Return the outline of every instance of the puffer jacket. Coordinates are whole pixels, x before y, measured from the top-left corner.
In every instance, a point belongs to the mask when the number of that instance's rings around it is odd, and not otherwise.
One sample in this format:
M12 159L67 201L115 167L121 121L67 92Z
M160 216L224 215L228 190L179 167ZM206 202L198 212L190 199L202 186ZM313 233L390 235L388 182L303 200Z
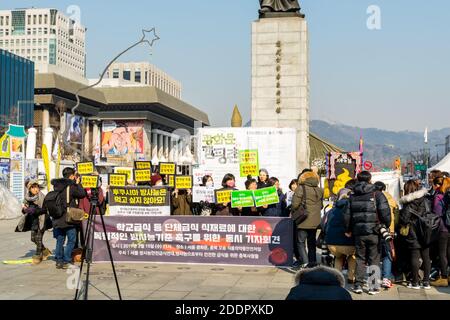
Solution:
M441 218L439 231L442 233L448 233L449 231L447 227L445 225L443 218L446 211L446 202L450 199L450 195L448 192L445 196L443 193L439 192L434 195L433 202L433 212Z
M382 192L378 191L375 186L366 182L358 182L353 189L353 194L350 195L350 204L346 210L345 219L346 230L354 236L364 236L378 234L378 228L380 224L382 224L388 227L391 225L391 210L388 201Z
M355 246L354 238L349 238L345 235L346 229L344 217L344 213L349 205L349 199L343 199L338 201L337 201L333 209L330 210L327 214L327 221L325 227L325 241L327 245L346 246Z
M409 227L409 233L405 236L400 235L404 240L409 249L421 249L422 247L418 239L416 228L417 219L416 215L412 214L410 210L414 210L417 214L424 215L429 211L428 208L431 208L431 204L427 203L428 199L427 200L428 191L427 189L423 189L405 196L401 198L400 203L404 206L400 212L399 223L399 229Z
M319 187L319 179L318 175L313 172L306 172L300 177L299 184L292 199L292 212L298 209L302 203L303 199L303 190L302 185L304 185L306 190L306 209L308 213L307 219L302 223L298 225L298 229L317 229L320 224L321 220L321 211L323 207L323 197L324 193L323 189Z
M51 182L54 187L54 191L60 192L64 190L62 195L66 200L66 187L70 188L69 195L69 208L79 208L79 201L87 196L86 192L81 185L77 184L72 180L63 178L61 179L55 179L51 181ZM62 217L53 220L53 227L56 228L63 229L78 226L73 224L68 224L66 221L66 217L67 213L65 209L65 212Z
M276 192L278 193L279 201L278 203L270 205L268 207L263 214L264 216L269 217L285 217L286 211L286 195L281 192L283 191L279 190Z

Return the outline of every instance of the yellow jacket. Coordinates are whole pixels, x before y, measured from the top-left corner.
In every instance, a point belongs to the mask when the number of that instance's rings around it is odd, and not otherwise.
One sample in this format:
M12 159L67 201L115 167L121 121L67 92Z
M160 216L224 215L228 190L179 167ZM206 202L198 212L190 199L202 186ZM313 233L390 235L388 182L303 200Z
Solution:
M395 212L399 213L398 212L398 205L394 198L392 197L390 193L386 192L383 192L383 193L387 199L391 210L391 224L389 228L391 233L393 234L395 231L395 222L397 218L395 215Z

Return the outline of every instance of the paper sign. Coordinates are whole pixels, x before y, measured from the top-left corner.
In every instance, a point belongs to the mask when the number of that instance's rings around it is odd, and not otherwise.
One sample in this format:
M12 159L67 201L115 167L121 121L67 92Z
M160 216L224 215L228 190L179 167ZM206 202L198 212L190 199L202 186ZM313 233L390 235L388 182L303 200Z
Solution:
M153 164L149 161L135 161L135 169L139 170L150 169L151 169L152 165Z
M256 207L260 207L265 205L269 205L279 203L279 199L277 191L275 187L269 187L271 188L266 188L260 189L253 191L255 199L256 205Z
M174 177L176 176L172 175L168 175L167 177L168 181L167 179L167 185L172 188L176 187L175 186L175 181Z
M134 177L136 182L150 182L151 180L151 170L149 169L146 169L142 170L134 170Z
M192 176L175 176L175 188L180 190L187 189L192 189L193 184Z
M109 186L114 187L125 187L126 185L127 179L127 175L125 174L109 174L108 182L109 180Z
M208 203L215 203L215 192L214 188L194 186L192 191L192 195L193 203L207 202Z
M236 208L253 207L255 206L253 191L249 190L245 190L247 191L233 191L231 196L231 200L232 208Z
M176 167L175 163L159 163L159 174L162 175L175 175L176 173Z
M86 189L91 188L97 188L98 186L98 176L88 175L82 175L81 178L81 183L82 187Z
M257 176L259 173L259 163L258 150L241 150L243 151L239 151L240 171L240 176L242 177L246 177L249 175L253 176Z
M133 168L129 167L118 167L114 168L114 173L121 174L125 174L127 177L127 181L131 183L132 183L133 179Z
M88 175L94 173L94 163L92 162L80 162L76 164L77 172L78 173L81 175Z
M231 195L233 190L216 190L215 193L216 204L223 204L230 203L231 201Z

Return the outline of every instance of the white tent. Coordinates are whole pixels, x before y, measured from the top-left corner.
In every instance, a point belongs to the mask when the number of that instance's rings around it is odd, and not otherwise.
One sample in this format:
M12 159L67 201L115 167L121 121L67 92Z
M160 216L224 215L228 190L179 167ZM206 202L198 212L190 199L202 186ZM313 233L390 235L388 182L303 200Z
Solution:
M448 172L450 172L450 153L445 157L437 164L433 167L428 170L429 172L433 170L438 170Z
M390 171L392 172L376 172L372 173L372 182L376 183L374 182L380 181L386 184L387 190L393 197L396 201L398 204L402 195L403 184L403 180L402 177L399 172L395 171Z

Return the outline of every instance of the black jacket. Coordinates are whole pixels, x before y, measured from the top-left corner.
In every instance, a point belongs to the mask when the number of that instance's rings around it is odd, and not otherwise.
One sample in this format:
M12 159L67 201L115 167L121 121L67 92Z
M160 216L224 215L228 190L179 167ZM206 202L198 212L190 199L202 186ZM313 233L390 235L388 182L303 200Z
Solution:
M411 213L411 211L423 215L430 211L431 205L428 198L428 190L423 189L416 192L410 194L401 198L400 202L403 206L399 216L399 229L405 227L409 227L409 233L405 236L400 235L404 241L409 249L421 249L422 247L418 239L416 231L416 226L417 216Z
M60 192L64 190L62 195L66 200L66 188L68 187L70 188L69 197L69 208L78 208L78 200L85 198L87 195L86 191L83 189L81 185L76 184L73 180L63 178L61 179L55 179L51 181L51 182L54 187L54 191ZM53 227L62 229L72 227L75 225L68 224L66 221L66 209L64 214L61 218L53 220Z
M351 232L355 236L364 236L378 234L378 226L382 224L389 227L391 223L391 210L388 201L382 192L379 192L374 185L364 182L357 182L350 197L350 205L347 207L344 218L347 232Z
M318 267L316 268L302 271L295 277L300 280L296 282L300 283L296 287L292 288L286 300L290 300L303 301L307 300L312 301L335 301L339 300L344 301L351 301L352 299L351 295L344 287L345 282L344 278L340 272L330 268Z

